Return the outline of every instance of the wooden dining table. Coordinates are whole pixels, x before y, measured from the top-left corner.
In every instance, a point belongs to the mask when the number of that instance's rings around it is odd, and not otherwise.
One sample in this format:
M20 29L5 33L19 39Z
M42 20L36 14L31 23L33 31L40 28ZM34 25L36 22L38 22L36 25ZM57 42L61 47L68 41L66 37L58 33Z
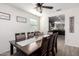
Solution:
M42 41L42 40L44 37L48 37L50 35L43 35L35 37L34 37L30 39L26 39L25 41L22 42L16 42L15 40L9 41L10 43L10 54L13 55L14 53L14 46L17 50L18 49L24 53L24 54L29 55L31 54L41 47ZM23 42L24 42L26 43L24 44Z

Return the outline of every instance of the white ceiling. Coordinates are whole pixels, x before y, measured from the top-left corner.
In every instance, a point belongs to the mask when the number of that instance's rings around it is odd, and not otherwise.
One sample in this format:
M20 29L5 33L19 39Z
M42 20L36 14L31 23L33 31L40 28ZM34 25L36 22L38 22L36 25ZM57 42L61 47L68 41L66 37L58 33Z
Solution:
M43 5L49 6L53 6L55 8L51 9L52 12L54 12L59 9L63 10L71 8L79 7L79 3L46 3ZM9 3L9 4L21 9L26 10L24 11L28 11L34 9L36 5L34 4L36 3ZM44 9L42 10L46 10L50 11L49 9Z

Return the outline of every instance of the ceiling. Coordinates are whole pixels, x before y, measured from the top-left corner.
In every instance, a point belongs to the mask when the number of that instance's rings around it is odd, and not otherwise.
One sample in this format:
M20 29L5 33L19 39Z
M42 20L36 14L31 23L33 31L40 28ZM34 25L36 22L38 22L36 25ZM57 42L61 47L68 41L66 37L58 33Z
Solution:
M55 11L60 9L63 10L71 8L79 7L79 3L46 3L43 5L49 6L53 6L54 8L50 10L51 9L44 9L42 10L46 10L54 12L57 12ZM11 5L24 10L27 11L29 11L36 8L33 7L37 6L35 4L37 3L9 3L9 5ZM32 12L33 12L33 11L32 10Z

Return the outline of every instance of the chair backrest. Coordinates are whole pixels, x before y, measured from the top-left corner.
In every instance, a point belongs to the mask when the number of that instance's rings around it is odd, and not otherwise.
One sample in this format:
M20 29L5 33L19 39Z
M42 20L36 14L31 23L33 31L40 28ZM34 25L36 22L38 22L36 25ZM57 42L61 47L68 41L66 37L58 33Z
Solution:
M41 34L40 31L35 31L35 36L39 36Z
M42 39L42 44L41 49L40 53L41 51L41 55L45 55L47 53L48 41L49 41L46 37Z
M48 49L46 50L51 51L54 44L54 40L55 34L51 35L49 37Z
M27 39L31 38L31 32L27 32Z
M34 37L34 32L27 32L27 39Z
M36 36L38 36L38 32L36 30L34 34Z
M58 33L52 33L54 34L50 35L48 39L49 39L48 47L47 52L47 53L49 56L51 51L54 52L54 48L57 44L57 39ZM54 55L54 54L53 53L53 55Z
M26 39L26 37L25 33L16 33L15 36L15 41L17 42L22 41Z
M39 37L41 32L39 30L37 33Z
M55 41L54 45L58 43L57 42L58 33L59 32L55 33Z
M34 32L31 32L30 36L31 34L31 38L34 37Z
M52 31L48 31L48 34L51 35L54 33Z

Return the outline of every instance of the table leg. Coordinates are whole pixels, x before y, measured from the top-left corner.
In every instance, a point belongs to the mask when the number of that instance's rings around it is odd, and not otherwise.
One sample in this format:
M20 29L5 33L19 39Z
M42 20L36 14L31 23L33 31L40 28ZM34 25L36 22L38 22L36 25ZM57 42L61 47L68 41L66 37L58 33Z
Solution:
M13 55L13 46L14 45L10 44L10 55Z

